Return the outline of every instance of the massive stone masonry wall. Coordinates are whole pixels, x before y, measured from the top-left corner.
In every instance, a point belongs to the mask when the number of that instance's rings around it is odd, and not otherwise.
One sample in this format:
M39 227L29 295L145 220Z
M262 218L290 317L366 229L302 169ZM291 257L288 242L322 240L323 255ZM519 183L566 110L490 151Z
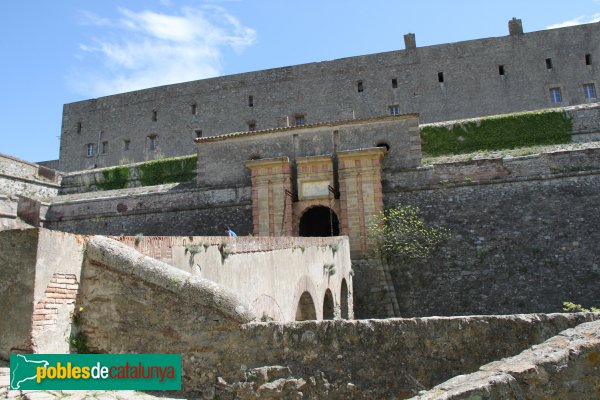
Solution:
M564 177L481 185L456 185L445 188L408 191L397 190L386 193L387 206L391 207L399 203L418 206L427 222L450 229L450 238L433 258L419 263L405 260L391 260L391 270L401 314L405 316L435 315L456 315L486 313L553 312L560 310L565 300L590 306L600 304L600 295L596 284L600 275L600 255L597 244L600 238L597 221L600 216L598 201L600 194L600 173Z
M164 156L188 155L193 140L199 134L206 136L249 130L249 123L261 129L294 125L296 116L303 116L306 123L389 115L391 106L397 105L400 113L419 113L424 123L587 103L581 85L594 82L598 91L599 74L594 60L600 59L600 31L596 23L565 28L375 54L247 73L172 85L67 104L64 108L61 137L60 170L67 172L86 169L95 165L100 167L120 164L124 161L137 162ZM550 87L561 88L563 103L551 103L548 93ZM149 136L156 135L157 149L151 149ZM94 146L93 157L85 156L88 143ZM591 54L592 65L586 65L585 54ZM552 69L547 69L546 60L552 59ZM504 66L504 76L499 73L499 65ZM360 81L363 91L357 90Z
M599 397L600 377L598 370L600 347L600 322L594 321L564 331L541 344L524 351L518 355L482 366L479 371L471 374L458 376L414 398L416 400L498 399L504 398L549 399L591 399Z

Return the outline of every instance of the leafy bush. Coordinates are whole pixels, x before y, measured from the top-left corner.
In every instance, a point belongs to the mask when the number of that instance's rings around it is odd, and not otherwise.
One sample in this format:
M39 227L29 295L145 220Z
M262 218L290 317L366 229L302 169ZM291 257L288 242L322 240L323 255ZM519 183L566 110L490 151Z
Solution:
M400 205L394 208L388 209L375 216L369 228L369 234L377 256L389 259L396 257L411 259L425 259L444 241L449 237L448 229L429 226L419 215L419 209L409 205Z
M106 190L121 189L126 187L129 180L130 175L130 171L128 167L115 167L110 169L104 170L102 171L103 177L103 182L97 184L97 187L102 190Z
M563 302L563 311L568 312L593 312L595 313L600 312L600 309L595 307L591 307L590 309L584 308L582 305L571 302L565 301L567 302Z
M468 122L455 124L450 128L443 126L430 125L421 127L422 151L428 156L436 156L450 154L461 154L484 150L492 150L511 149L525 146L569 143L571 139L572 122L569 116L561 111L545 111L522 113L483 118L477 122Z
M138 175L142 186L149 186L167 183L184 182L191 180L195 177L195 173L197 161L197 156L164 159L151 161L138 165Z

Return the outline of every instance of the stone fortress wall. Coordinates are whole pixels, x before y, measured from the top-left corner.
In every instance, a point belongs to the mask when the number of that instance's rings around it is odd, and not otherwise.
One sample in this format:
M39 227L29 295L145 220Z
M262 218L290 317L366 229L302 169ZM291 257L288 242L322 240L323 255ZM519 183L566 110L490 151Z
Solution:
M416 48L414 36L405 35L405 50L353 57L221 77L165 86L68 104L64 105L59 170L67 172L152 159L191 154L193 138L256 129L267 129L298 124L375 117L383 115L418 113L424 123L580 104L595 100L585 98L583 85L593 85L598 90L599 73L596 65L600 57L600 27L597 23L523 34L519 19L509 22L511 35ZM550 89L560 90L560 98L550 99Z

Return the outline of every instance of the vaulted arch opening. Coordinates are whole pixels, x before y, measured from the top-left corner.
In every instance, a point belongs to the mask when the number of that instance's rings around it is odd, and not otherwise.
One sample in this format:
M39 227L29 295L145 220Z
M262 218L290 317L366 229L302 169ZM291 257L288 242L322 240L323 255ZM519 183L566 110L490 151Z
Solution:
M332 293L330 289L327 289L325 293L323 305L323 320L330 320L334 319L334 302Z
M340 295L341 293L341 318L343 319L347 319L349 318L348 305L348 287L345 279L342 279L341 288Z
M331 208L323 206L316 206L306 211L301 217L299 225L299 236L308 237L316 237L339 236L339 221L337 215Z
M312 297L308 291L304 291L299 300L297 308L295 320L298 321L312 320L316 320L316 308Z

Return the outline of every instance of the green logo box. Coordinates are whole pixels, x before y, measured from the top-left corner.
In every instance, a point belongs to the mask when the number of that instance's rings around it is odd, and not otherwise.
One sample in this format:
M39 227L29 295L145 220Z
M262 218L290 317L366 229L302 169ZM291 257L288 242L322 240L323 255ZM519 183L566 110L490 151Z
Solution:
M17 390L181 390L181 354L10 354L10 389Z

